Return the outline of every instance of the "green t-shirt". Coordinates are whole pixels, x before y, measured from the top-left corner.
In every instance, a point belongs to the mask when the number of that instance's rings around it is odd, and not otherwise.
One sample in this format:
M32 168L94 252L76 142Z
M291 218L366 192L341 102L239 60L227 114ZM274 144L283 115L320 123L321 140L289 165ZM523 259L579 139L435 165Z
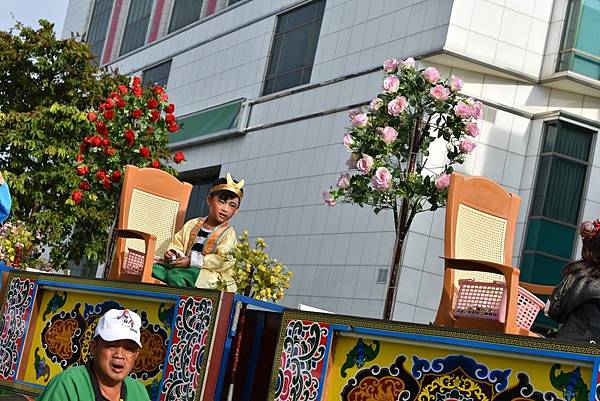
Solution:
M88 371L85 366L77 366L65 370L53 378L46 387L44 391L37 399L37 401L91 401L95 400L95 395ZM142 384L130 377L126 377L124 381L127 395L125 401L149 401L148 393Z

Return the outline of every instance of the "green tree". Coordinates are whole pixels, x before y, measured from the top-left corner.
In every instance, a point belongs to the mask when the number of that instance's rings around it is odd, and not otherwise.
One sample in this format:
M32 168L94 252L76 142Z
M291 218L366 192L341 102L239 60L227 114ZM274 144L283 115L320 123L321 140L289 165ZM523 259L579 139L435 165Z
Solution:
M54 265L60 267L70 260L78 261L85 255L93 259L100 259L104 251L109 226L114 216L111 210L99 209L91 205L76 207L69 201L72 191L80 182L72 163L78 151L86 121L86 111L98 105L114 86L125 83L129 80L113 71L102 70L95 66L88 45L75 39L57 40L53 32L53 23L40 19L41 27L37 30L18 24L8 32L0 31L0 150L0 167L10 185L13 198L12 218L25 221L31 230L43 233L42 243L51 247L51 257Z

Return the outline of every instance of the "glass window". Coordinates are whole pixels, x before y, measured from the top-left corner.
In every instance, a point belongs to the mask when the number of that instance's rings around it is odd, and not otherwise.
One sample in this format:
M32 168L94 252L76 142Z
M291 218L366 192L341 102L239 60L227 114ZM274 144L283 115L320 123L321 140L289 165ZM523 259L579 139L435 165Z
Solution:
M95 0L92 14L89 26L86 42L90 45L91 51L95 58L96 63L99 65L101 60L103 50L107 33L114 0Z
M208 168L199 170L181 172L178 178L183 181L192 184L193 186L186 212L185 221L194 218L208 215L208 206L206 202L206 197L211 184L219 178L221 167L217 166Z
M593 136L593 131L561 121L546 124L530 214L523 250L521 269L521 280L548 285L556 285L561 280L563 266L572 259L576 239L579 216L583 199L584 188Z
M563 42L560 54L558 67L559 71L570 70L595 79L600 79L600 42L597 37L600 37L600 0L570 0L567 9L565 30L563 34Z
M179 121L181 125L181 129L177 133L171 134L169 142L172 143L179 142L218 132L234 129L238 126L240 113L242 108L243 100L242 99L232 102L207 109L188 117L181 118Z
M175 0L171 16L171 19L168 32L171 33L194 22L199 20L200 18L203 2L202 0Z
M120 53L121 56L144 45L149 24L151 12L152 12L153 0L131 0L129 11L125 28Z
M309 82L312 70L325 4L325 0L318 0L292 10L278 16L275 34L273 40L270 53L267 73L263 89L263 95L283 90Z
M172 59L167 61L153 67L147 69L143 71L142 76L142 85L147 86L158 85L162 86L166 88L167 86L170 73Z

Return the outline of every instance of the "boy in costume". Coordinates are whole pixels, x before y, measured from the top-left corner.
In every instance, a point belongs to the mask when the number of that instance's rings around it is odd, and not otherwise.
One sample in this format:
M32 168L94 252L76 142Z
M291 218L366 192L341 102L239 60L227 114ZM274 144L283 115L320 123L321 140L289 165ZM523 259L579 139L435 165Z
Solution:
M104 401L108 400L135 401L149 401L149 397L144 385L129 376L134 367L142 345L140 340L141 318L134 311L110 309L99 320L95 330L95 335L90 346L90 353L93 357L87 364L69 368L60 373L52 379L38 399L38 401Z
M161 263L155 263L153 267L152 276L172 286L206 288L214 288L219 279L228 283L228 291L235 292L236 287L231 276L233 264L227 257L230 251L235 247L237 240L235 230L229 224L229 220L238 212L243 193L244 180L237 182L228 174L225 178L220 178L211 185L206 201L209 207L208 216L189 220L180 231L176 233L168 248Z

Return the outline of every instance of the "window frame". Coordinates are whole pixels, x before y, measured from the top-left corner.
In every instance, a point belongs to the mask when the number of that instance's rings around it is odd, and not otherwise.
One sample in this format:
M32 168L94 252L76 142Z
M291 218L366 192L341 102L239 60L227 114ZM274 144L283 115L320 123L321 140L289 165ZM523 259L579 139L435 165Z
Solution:
M150 31L150 27L154 10L156 5L156 0L130 0L130 1L121 38L119 49L119 57L121 57L138 49L139 49L147 44ZM147 19L145 30L143 37L143 42L139 45L135 47L125 50L124 48L125 42L127 38L128 27L134 24L138 24L145 19ZM130 24L129 18L131 14L133 5L135 1L140 1L142 2L149 1L150 3L148 16L134 22Z
M191 213L192 208L188 207L192 202L192 197L196 188L201 185L208 185L206 193L207 194L211 184L219 178L220 176L222 165L217 165L198 169L183 171L179 172L178 179L181 181L191 184L193 187L188 204L184 221L188 221L190 219L205 216L204 210L208 211L208 206L202 199L198 199L201 205L199 209L200 215L196 216L195 213Z
M157 84L161 86L166 89L168 86L172 64L173 59L168 59L152 66L144 69L143 71L142 69L142 85L145 86L153 86ZM167 77L166 82L165 84L155 81L149 82L145 82L145 76L148 72L156 69L165 65L167 64L169 65Z

